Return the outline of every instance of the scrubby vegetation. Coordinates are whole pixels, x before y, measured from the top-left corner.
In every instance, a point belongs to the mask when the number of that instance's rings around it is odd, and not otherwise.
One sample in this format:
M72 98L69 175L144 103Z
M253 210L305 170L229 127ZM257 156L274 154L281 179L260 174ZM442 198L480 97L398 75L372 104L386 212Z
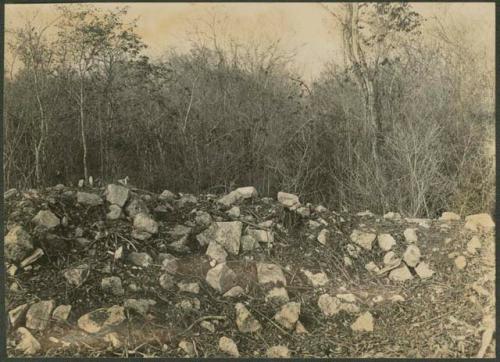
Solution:
M262 195L275 195L280 189L296 193L310 200L324 203L333 208L368 209L381 214L391 210L410 216L436 217L444 209L464 214L494 210L494 156L484 150L493 143L494 101L494 75L484 58L456 33L417 14L408 3L341 4L338 9L326 8L325 13L341 25L346 55L344 64L327 64L318 79L306 83L294 70L294 59L277 42L252 45L219 38L216 29L208 33L213 38L193 42L188 53L169 51L161 60L152 60L144 55L145 47L133 25L125 22L126 8L110 12L91 7L62 6L59 21L45 29L28 23L10 32L9 50L20 65L15 73L6 68L4 95L4 187L30 188L58 184L72 184L91 175L105 183L127 175L136 186L159 192L164 189L194 193L227 191L234 186L254 185ZM423 24L433 36L422 37Z

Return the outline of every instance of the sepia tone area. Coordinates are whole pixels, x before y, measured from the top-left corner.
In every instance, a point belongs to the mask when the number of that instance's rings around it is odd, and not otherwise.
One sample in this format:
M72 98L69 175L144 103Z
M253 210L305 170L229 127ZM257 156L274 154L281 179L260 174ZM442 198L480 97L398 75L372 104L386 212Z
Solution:
M109 4L6 5L3 129L4 247L6 278L7 352L9 356L60 357L359 357L438 358L495 357L495 45L495 6L489 3L217 3Z

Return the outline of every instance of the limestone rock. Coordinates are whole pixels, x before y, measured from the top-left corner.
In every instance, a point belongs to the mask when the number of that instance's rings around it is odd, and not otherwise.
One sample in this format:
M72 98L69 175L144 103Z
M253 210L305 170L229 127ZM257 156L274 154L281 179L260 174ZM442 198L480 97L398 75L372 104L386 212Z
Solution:
M133 298L125 300L124 304L124 308L130 310L132 310L143 316L147 314L152 306L156 305L156 301L149 299L131 299Z
M340 312L341 308L341 301L337 298L331 296L327 294L323 294L319 297L318 302L318 306L324 315L328 317L336 314Z
M417 266L419 262L421 257L421 253L419 249L419 248L414 245L409 245L403 255L403 259L408 266L413 267Z
M221 293L224 293L236 285L236 274L225 264L220 264L209 270L206 277L206 280L209 285Z
M274 288L270 290L267 294L264 301L269 302L286 303L289 301L289 297L287 291L284 287L274 287Z
M259 244L252 236L248 235L243 235L241 238L241 247L242 251L251 251L256 249L259 248Z
M80 204L88 206L96 206L104 204L102 198L98 195L90 193L82 192L78 191L80 192L77 192L77 202Z
M495 225L490 215L485 213L480 214L470 215L465 218L466 222L464 228L475 232L480 231L489 232L494 230Z
M401 220L401 215L398 213L393 212L389 212L383 215L384 220L385 219L397 221Z
M300 303L290 302L282 306L279 312L275 314L274 319L281 325L285 328L290 330L294 328L295 324L298 320L300 312Z
M101 287L104 292L107 292L112 294L118 296L124 295L125 292L122 286L121 278L114 276L111 277L106 277L102 279L101 283Z
M106 218L109 220L115 220L119 219L123 217L123 212L120 206L112 204L112 205L109 206L109 211L106 215Z
M380 268L372 261L365 265L365 269L370 272L377 273L381 272L380 271Z
M138 253L140 252L133 252L129 254L128 259L131 263L137 266L145 268L149 267L153 262L153 261L152 257L148 254L144 252Z
M261 325L259 321L254 318L246 307L242 303L238 303L235 305L236 315L236 323L238 328L240 332L245 333L252 333L257 331L261 329Z
M106 200L111 204L113 204L119 206L120 208L123 207L128 200L129 196L129 189L125 187L118 185L113 184L109 184L107 187L106 196Z
M178 206L176 207L182 208L188 205L198 204L198 200L194 195L188 194L179 194L182 196L174 203Z
M78 287L82 285L90 274L90 268L88 264L81 264L73 268L69 269L64 272L64 276L67 282L71 285L75 287Z
M374 326L373 317L370 312L365 312L357 318L355 322L351 325L351 329L356 332L373 332Z
M318 242L319 242L323 245L327 245L326 244L329 239L330 233L328 229L322 229L319 234L317 238Z
M416 266L415 271L420 278L423 279L431 278L434 273L434 271L430 269L427 263L423 262L421 262Z
M173 290L175 285L175 283L174 279L172 275L168 273L163 273L165 274L160 275L159 279L159 283L161 287L165 290Z
M317 273L313 273L308 270L304 269L301 269L302 273L306 276L310 283L315 287L319 287L324 286L328 284L329 280L326 274L322 272Z
M118 349L122 347L123 346L123 342L120 339L118 333L114 332L110 332L112 333L107 333L104 337L104 341L111 344L113 348Z
M454 261L454 263L457 269L461 270L465 268L467 264L466 258L464 256L460 255L461 256L456 257Z
M184 283L182 282L177 284L178 287L180 292L185 292L195 294L199 294L200 288L199 284L195 282L191 283Z
M379 247L384 251L389 251L393 248L392 247L396 245L396 242L394 238L389 234L379 234L377 237Z
M416 229L412 228L406 228L404 232L404 236L407 242L410 243L417 243L418 241L418 237L416 233Z
M52 299L47 301L41 301L30 306L26 314L26 327L30 329L41 330L46 329L49 323L51 318L51 314L55 306L55 303Z
M161 264L162 264L161 268L162 270L167 272L168 273L173 274L177 272L179 266L176 257L170 254L161 254Z
M60 219L53 213L49 210L40 210L37 214L31 221L37 225L42 226L49 230L54 228L60 225Z
M477 250L481 248L481 242L477 236L473 236L469 242L467 244L467 252L471 254L475 254Z
M134 219L136 215L141 213L148 214L149 214L149 211L144 201L138 197L133 197L131 196L127 206L125 207L125 211L128 216Z
M261 284L273 283L274 284L280 283L286 287L286 279L279 265L274 264L262 263L257 263L257 275L258 283Z
M383 262L386 266L390 266L398 264L401 262L401 259L397 257L397 256L393 251L389 251L384 255Z
M150 239L152 236L153 235L149 233L144 231L140 231L135 229L131 231L131 237L137 240L145 241L146 240Z
M108 329L114 326L121 324L126 318L124 312L124 307L116 305L109 308L101 308L88 313L84 315L79 318L77 323L79 328L80 328L86 332L91 334L100 332Z
M204 211L197 211L196 213L195 220L196 224L200 225L201 226L209 226L212 222L212 218L210 214Z
M223 297L228 298L232 298L241 296L244 292L243 288L239 286L234 286L225 293L224 292Z
M193 343L190 342L186 340L181 340L178 345L180 349L181 349L186 353L188 357L194 357L195 355L195 351Z
M29 256L34 248L31 237L23 228L22 226L14 226L4 238L4 251L6 260L14 262L18 262Z
M158 223L154 220L148 215L144 213L138 213L134 218L134 227L136 230L146 232L152 234L156 234L158 231Z
M23 327L19 327L16 332L18 336L19 340L15 348L16 350L20 351L25 355L35 355L41 350L41 346L37 339L31 334L29 330Z
M403 264L402 266L396 269L392 270L389 274L389 279L393 280L394 281L401 282L413 279L413 277L410 271L407 266Z
M461 219L460 215L457 214L453 212L443 212L440 218L438 219L441 221L457 221Z
M282 205L287 208L294 209L298 208L300 206L300 202L298 196L291 194L283 192L278 192L277 196L278 202Z
M351 233L350 237L351 241L352 241L363 248L367 250L371 250L372 248L372 244L376 237L376 234L363 232L359 230L355 230Z
M213 324L213 323L210 322L205 320L205 321L200 322L200 327L201 327L207 330L212 333L216 332L215 331L215 328Z
M209 245L206 251L206 255L213 260L220 264L225 262L228 255L224 248L219 244L216 242L212 240L213 241L210 241Z
M349 303L355 303L357 299L355 295L351 293L347 293L345 294L338 294L335 296L339 299Z
M192 228L184 225L176 225L173 229L168 232L174 239L178 239L191 233Z
M242 227L242 223L238 221L231 222L214 222L211 226L201 233L197 235L197 239L201 245L208 245L210 241L214 241L223 246L226 251L230 254L234 255L238 255L240 247L240 242Z
M240 208L237 206L233 206L231 209L226 212L227 215L232 218L238 218L240 215Z
M159 196L159 199L163 201L167 201L170 202L175 200L176 195L172 192L168 190L164 190Z
M227 337L224 336L219 339L219 347L220 351L232 357L236 358L240 356L236 343L231 339Z
M66 321L68 318L71 312L72 306L70 305L60 305L56 307L52 313L52 317L56 320L62 321Z
M267 349L266 354L267 358L290 358L290 353L289 349L285 346L279 345L275 346L273 346Z
M263 230L252 228L248 228L246 232L246 234L250 236L259 243L268 243L272 244L274 241L274 235L272 231L268 230Z

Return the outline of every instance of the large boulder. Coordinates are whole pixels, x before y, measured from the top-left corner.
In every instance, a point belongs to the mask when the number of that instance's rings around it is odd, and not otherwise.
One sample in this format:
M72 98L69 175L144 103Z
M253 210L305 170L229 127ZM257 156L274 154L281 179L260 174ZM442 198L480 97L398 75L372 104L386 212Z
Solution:
M4 251L6 260L14 262L19 262L25 258L30 255L34 248L31 236L24 230L22 226L14 226L4 238Z
M495 224L492 219L490 215L485 213L480 214L470 215L465 218L466 222L464 228L475 232L479 231L490 232L495 228Z
M35 355L41 350L41 346L37 339L31 334L29 330L23 327L19 327L16 332L19 340L15 348L15 349L22 352L25 355Z
M135 215L134 220L134 228L138 231L142 232L146 232L150 234L156 234L158 231L158 223L147 214L143 213L139 213Z
M285 207L294 210L301 206L298 196L293 194L282 192L278 192L277 197L278 201L281 205Z
M55 303L52 299L47 301L41 301L30 306L27 312L26 317L26 327L30 329L38 330L42 330L46 329L49 323L51 318L51 314L55 306Z
M109 308L101 308L93 311L84 315L79 318L77 323L79 328L80 328L86 332L92 334L104 331L109 329L122 323L126 318L124 312L124 307L116 305Z

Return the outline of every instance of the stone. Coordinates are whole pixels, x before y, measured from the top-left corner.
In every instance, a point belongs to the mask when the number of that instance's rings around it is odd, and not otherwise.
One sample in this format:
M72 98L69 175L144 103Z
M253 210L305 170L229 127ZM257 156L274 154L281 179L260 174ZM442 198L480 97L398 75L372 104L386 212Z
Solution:
M259 244L257 240L255 240L252 236L248 235L243 235L241 238L240 243L241 241L241 247L242 251L252 251L258 248L259 248Z
M106 218L109 220L117 220L123 217L123 212L120 206L112 204L112 205L109 206L109 211L106 215Z
M114 276L110 277L106 277L102 279L101 284L101 289L105 292L110 293L117 296L122 296L125 292L122 286L121 278Z
M406 264L411 267L416 267L419 262L421 257L421 253L419 249L419 248L414 245L409 245L403 255L403 259Z
M365 312L357 318L355 322L351 325L351 329L356 332L373 332L374 327L374 323L372 314L369 312Z
M60 305L56 307L52 313L52 315L53 319L61 321L67 321L71 312L72 306L70 305Z
M213 241L210 241L209 245L206 251L206 255L211 259L216 261L216 262L220 264L225 262L228 255L224 248L219 244L216 242L212 240Z
M34 248L31 236L24 230L22 226L14 226L4 238L4 251L6 260L14 262L18 262L30 255Z
M267 294L265 298L266 303L267 302L274 302L282 304L282 303L286 303L289 301L289 297L287 291L284 287L273 287Z
M149 267L153 262L153 258L148 254L144 252L138 253L140 252L131 252L128 257L128 261L137 266L145 268Z
M231 298L238 297L244 294L244 292L243 288L239 286L235 286L230 289L225 293L224 292L223 297L227 298Z
M12 327L12 328L16 328L22 324L23 324L26 316L26 312L27 312L29 308L29 304L22 304L13 309L8 312L9 321Z
M394 281L401 282L402 282L413 279L413 277L410 271L407 266L403 264L402 266L396 269L393 269L389 274L389 279Z
M212 240L223 246L226 251L230 254L234 255L238 255L240 247L240 242L242 227L242 223L238 221L234 221L230 222L214 222L211 226L201 233L197 235L197 239L201 246L208 245Z
M32 220L33 223L39 226L41 226L49 230L54 228L60 225L60 220L54 213L49 210L40 210L37 214Z
M109 308L103 308L97 309L82 316L78 319L77 324L79 328L90 334L92 334L108 330L113 327L119 325L124 322L126 318L124 312L124 307L116 305Z
M41 346L37 339L31 334L29 330L23 327L19 327L16 331L19 341L16 346L15 349L22 352L25 355L35 355L41 350Z
M217 201L218 203L227 207L231 206L233 204L242 200L247 199L258 196L257 190L252 186L247 187L241 187L235 190L224 196Z
M241 199L248 199L253 198L258 196L258 193L255 187L251 186L247 186L245 187L241 187L236 189L235 192L239 195Z
M351 241L358 245L367 250L371 250L372 248L372 244L376 237L376 234L363 232L359 230L355 230L351 233L350 237Z
M410 243L417 243L418 241L418 237L416 233L416 229L412 228L406 228L404 232L404 236L407 242Z
M43 250L41 248L37 248L32 254L23 260L20 264L21 267L24 268L29 265L32 264L43 256L44 254Z
M64 272L64 276L67 282L71 285L75 287L80 287L85 281L86 280L90 273L90 268L88 264L81 264L73 268L69 269Z
M296 209L296 213L300 215L303 218L307 218L309 217L311 213L309 207L301 206Z
M348 266L352 266L353 264L352 260L347 256L344 256L343 261L344 261L344 265Z
M266 352L266 356L269 358L290 358L290 353L289 349L285 346L279 345L275 346L273 346L268 348Z
M196 213L195 220L196 224L200 225L201 226L209 226L212 222L212 218L210 214L204 211L197 211Z
M360 249L358 246L352 244L348 244L346 247L346 249L349 255L354 258L356 259L359 255Z
M324 315L328 317L336 314L340 312L342 303L341 302L337 297L333 297L328 294L323 294L319 297L318 302L318 306Z
M188 311L199 310L201 306L199 299L195 298L191 298L193 299L183 299L175 305L176 307L185 311Z
M178 287L180 292L183 292L195 294L199 294L200 290L200 288L199 284L195 282L191 283L184 283L182 282L177 284Z
M170 254L162 254L164 253L160 254L161 266L162 264L161 269L166 272L171 274L175 274L177 271L179 267L176 257Z
M136 215L141 213L148 214L149 214L149 211L144 201L138 197L132 197L129 201L127 206L125 207L125 211L128 216L134 219Z
M319 234L317 238L318 242L319 242L323 245L327 245L326 244L329 239L330 233L330 231L326 229L322 229Z
M357 216L362 217L373 217L375 216L371 211L367 210L365 211L359 212L355 215Z
M103 337L104 341L111 344L113 348L118 349L122 347L123 346L123 342L120 339L118 333L114 332L110 333L108 333Z
M113 204L119 206L120 208L124 206L128 200L129 196L129 192L130 192L128 188L118 185L113 184L109 184L107 187L106 196L106 200L111 204Z
M241 214L240 209L238 206L233 206L231 209L226 212L227 215L232 218L238 218L240 215Z
M274 241L274 235L272 231L268 230L263 230L252 228L248 228L246 232L246 234L250 236L259 243L267 243L272 244Z
M173 277L172 275L168 273L163 273L165 274L160 275L159 279L159 283L161 287L165 290L173 290L175 286L175 282Z
M430 269L428 264L424 262L420 262L415 268L415 271L420 278L423 279L431 278L434 273L434 271Z
M264 284L271 283L276 284L280 283L284 286L286 286L286 279L281 269L281 267L275 264L263 263L259 263L256 265L257 271L257 278L259 284Z
M480 231L487 232L493 231L495 224L492 219L490 215L485 213L470 215L465 218L465 229L470 230L476 232Z
M163 201L167 201L170 202L175 200L176 196L174 193L168 190L164 190L159 196L158 198Z
M146 240L150 239L152 236L153 235L147 232L133 229L131 233L131 237L137 240L145 241Z
M78 191L80 192L77 192L77 203L91 207L100 205L104 204L102 198L98 195L90 193L82 192Z
M175 239L179 239L179 238L190 234L192 230L192 228L184 225L179 225L181 224L177 225L171 230L167 233L170 235Z
M49 324L51 318L51 314L55 306L55 302L52 300L45 301L41 301L31 305L26 314L26 327L33 330L43 330L47 328Z
M400 263L401 261L401 259L397 257L397 255L392 251L388 251L384 256L383 261L384 265L389 266L395 265Z
M224 336L219 339L219 350L224 353L232 357L236 358L240 356L236 343L231 339L227 337Z
M181 349L186 353L188 357L194 357L195 355L195 351L193 343L190 342L184 339L180 341L178 345L180 349Z
M294 329L295 325L298 320L300 313L300 303L294 302L289 302L281 307L281 310L275 314L274 319L282 326L287 329Z
M454 259L454 263L457 269L462 270L466 267L467 263L466 259L464 256L460 255Z
M471 254L475 254L477 250L481 248L481 243L480 239L476 236L473 236L469 242L467 244L467 252Z
M291 194L283 192L278 192L277 197L279 203L283 206L290 209L295 209L299 207L300 206L300 202L298 196Z
M175 204L178 206L176 207L182 208L188 205L198 204L198 200L194 195L188 194L181 194L181 196L177 201L176 199Z
M318 229L321 225L322 224L314 220L310 220L309 219L308 224L309 229L314 230Z
M339 299L349 303L355 303L357 299L355 295L351 293L347 293L345 294L338 294L335 296Z
M239 201L239 194L234 191L233 191L228 194L224 195L224 196L217 200L217 204L218 203L226 207L228 207Z
M206 278L207 283L213 288L221 293L224 293L236 285L236 274L224 263L216 266L208 271Z
M154 220L148 215L144 213L138 213L134 218L134 224L133 222L134 227L137 231L141 231L146 232L151 234L155 234L158 233L158 223Z
M440 218L438 219L441 221L458 221L461 219L460 215L457 214L453 212L443 212Z
M313 286L314 287L319 287L327 285L329 282L329 280L327 276L324 272L314 273L310 272L310 271L305 269L301 269L302 273L306 276L309 281Z
M152 306L156 305L156 301L155 301L151 299L135 299L131 298L124 301L124 308L128 310L132 310L144 316L147 314Z
M401 215L399 213L389 212L383 215L384 220L385 219L397 221L401 220Z
M380 272L380 268L372 261L365 265L365 269L370 272L376 273Z
M208 321L203 321L201 322L200 323L200 327L201 327L207 330L212 333L216 332L215 331L215 329L214 324Z
M235 305L236 315L236 323L239 331L243 333L252 333L257 331L261 329L261 325L259 321L254 318L246 307L242 303L238 303Z
M424 228L429 229L431 225L431 221L430 219L418 218L405 218L405 222L406 221L409 223L415 223Z
M168 245L169 248L179 253L189 253L190 250L188 246L187 247L188 237L186 234L185 236L174 242Z
M315 212L319 214L323 213L328 212L328 209L322 205L318 205L314 210Z
M393 248L392 247L396 245L396 242L394 238L389 234L379 234L377 237L379 247L384 251L389 251Z

